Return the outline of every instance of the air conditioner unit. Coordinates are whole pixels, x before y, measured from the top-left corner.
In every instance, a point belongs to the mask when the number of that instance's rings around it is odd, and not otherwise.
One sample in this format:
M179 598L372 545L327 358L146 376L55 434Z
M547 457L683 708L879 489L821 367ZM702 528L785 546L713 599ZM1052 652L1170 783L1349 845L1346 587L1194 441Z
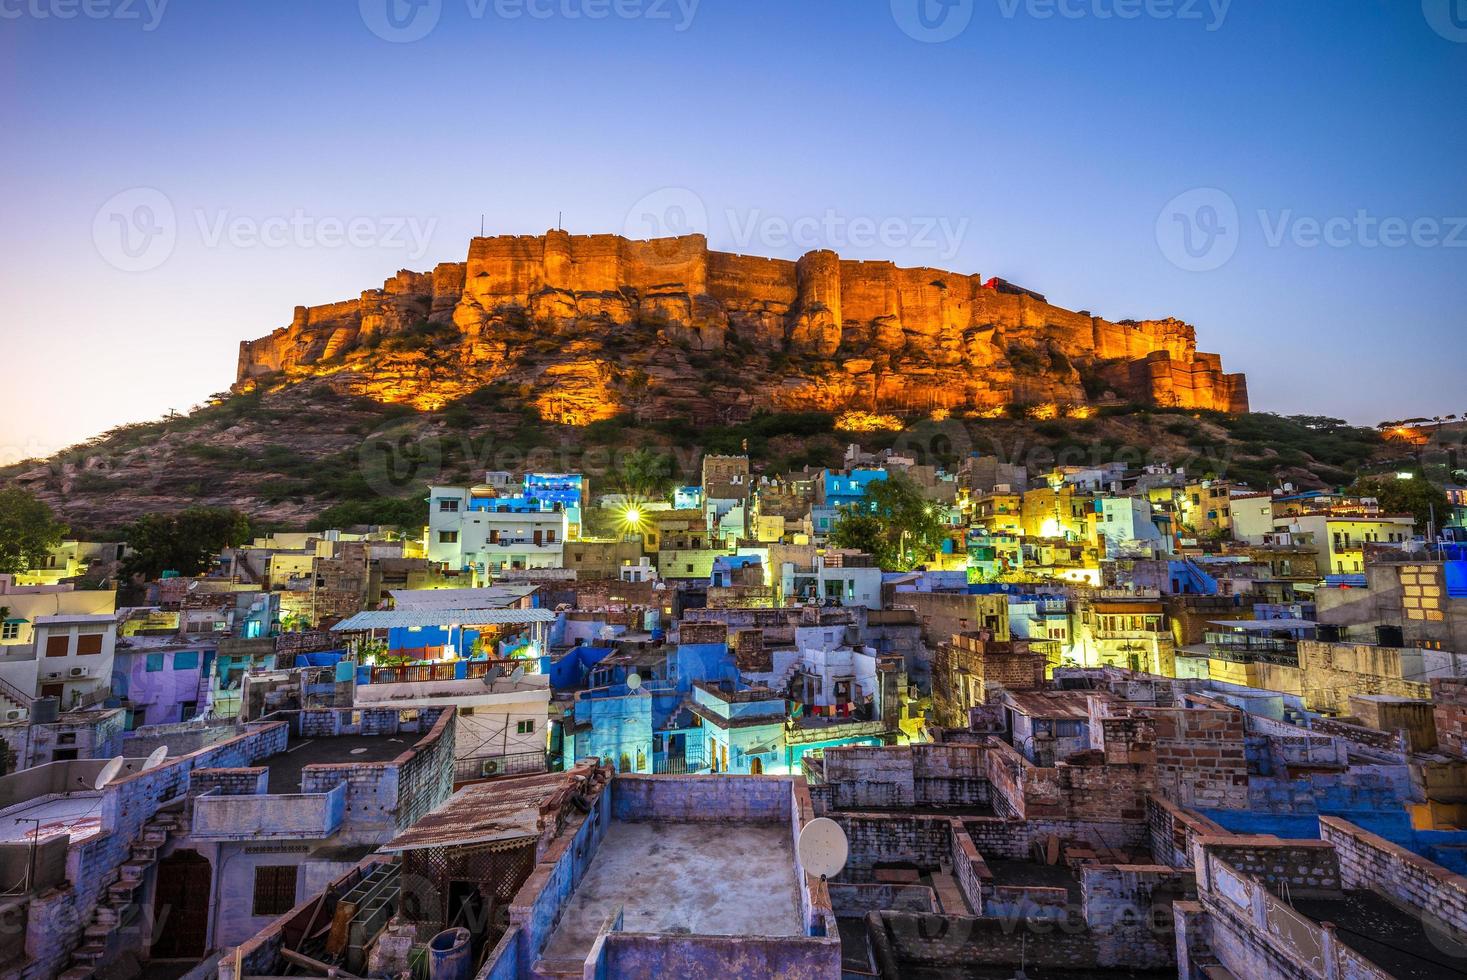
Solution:
M72 667L69 671L69 676L73 678L85 677L88 676L88 669L85 667Z
M10 709L6 711L6 721L10 722L19 721L25 719L28 712L24 709Z
M46 679L51 680L62 679L62 674L58 671L52 671L45 674Z
M485 777L491 777L497 775L500 770L500 761L491 759L483 762L481 768L481 775Z

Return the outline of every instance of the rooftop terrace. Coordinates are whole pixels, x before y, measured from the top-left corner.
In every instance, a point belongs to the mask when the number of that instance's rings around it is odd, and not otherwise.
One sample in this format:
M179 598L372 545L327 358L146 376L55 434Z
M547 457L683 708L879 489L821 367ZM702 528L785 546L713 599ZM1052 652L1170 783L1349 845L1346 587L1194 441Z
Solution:
M545 961L584 961L604 920L621 906L624 932L663 934L786 937L804 936L791 833L788 824L612 822L585 876L575 890L544 952Z

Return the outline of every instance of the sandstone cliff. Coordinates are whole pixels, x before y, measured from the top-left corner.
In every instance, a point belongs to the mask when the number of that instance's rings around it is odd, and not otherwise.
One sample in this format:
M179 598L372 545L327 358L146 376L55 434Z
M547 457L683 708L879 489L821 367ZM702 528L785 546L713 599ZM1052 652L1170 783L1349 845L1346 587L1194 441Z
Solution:
M1247 412L1245 377L1224 373L1218 355L1197 352L1194 328L1176 319L1113 322L1050 305L1041 295L999 280L926 268L902 269L889 262L856 262L819 250L789 261L710 251L702 235L639 242L612 235L576 236L552 230L544 235L473 238L465 263L442 263L429 274L405 271L357 298L320 307L298 307L290 325L241 346L237 380L244 389L266 378L333 377L345 392L432 410L495 381L513 385L549 420L578 424L630 410L642 417L739 418L760 409L983 410L1011 403L1077 405L1106 401Z

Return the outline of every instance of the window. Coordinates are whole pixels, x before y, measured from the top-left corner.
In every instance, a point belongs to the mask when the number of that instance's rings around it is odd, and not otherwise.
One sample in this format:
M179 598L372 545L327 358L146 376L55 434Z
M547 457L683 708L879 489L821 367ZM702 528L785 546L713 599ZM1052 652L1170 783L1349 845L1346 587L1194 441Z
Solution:
M196 669L199 665L199 653L196 651L182 651L174 654L172 666L174 670L187 670Z
M165 654L160 653L147 653L145 669L148 672L156 672L164 669Z
M14 640L19 638L21 621L7 620L0 627L0 639L7 640Z
M533 719L528 720L522 720L517 723L517 734L525 735L526 734L533 734L535 730L535 723Z
M439 511L445 513L454 513L459 511L460 507L460 501L452 499L439 499Z
M288 911L294 906L298 869L296 865L262 865L255 868L254 889L252 914L257 916L266 915L276 916Z
M439 543L446 544L457 543L459 535L458 531L440 531L438 537Z
M69 649L69 635L53 635L47 637L46 648L46 657L64 657L68 655Z
M77 655L101 655L103 644L103 634L97 633L88 633L77 636Z

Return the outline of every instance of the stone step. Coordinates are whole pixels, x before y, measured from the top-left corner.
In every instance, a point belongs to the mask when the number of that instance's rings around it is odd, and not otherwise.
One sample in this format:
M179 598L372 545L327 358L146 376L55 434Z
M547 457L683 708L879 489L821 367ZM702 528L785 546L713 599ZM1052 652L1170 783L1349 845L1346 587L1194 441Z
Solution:
M138 844L134 844L130 849L130 859L150 863L156 859L158 850L156 846Z
M89 963L94 964L106 957L106 949L105 944L99 941L90 941L73 952L73 959L85 964Z
M120 881L108 887L107 894L112 898L125 904L131 900L133 894L141 882L137 881Z
M116 925L99 924L95 923L86 927L84 931L84 937L88 940L95 940L103 943L114 931Z
M58 975L58 980L90 980L95 975L94 971L91 967L78 965L69 968Z
M139 882L153 862L131 860L121 865L119 869L121 881Z

